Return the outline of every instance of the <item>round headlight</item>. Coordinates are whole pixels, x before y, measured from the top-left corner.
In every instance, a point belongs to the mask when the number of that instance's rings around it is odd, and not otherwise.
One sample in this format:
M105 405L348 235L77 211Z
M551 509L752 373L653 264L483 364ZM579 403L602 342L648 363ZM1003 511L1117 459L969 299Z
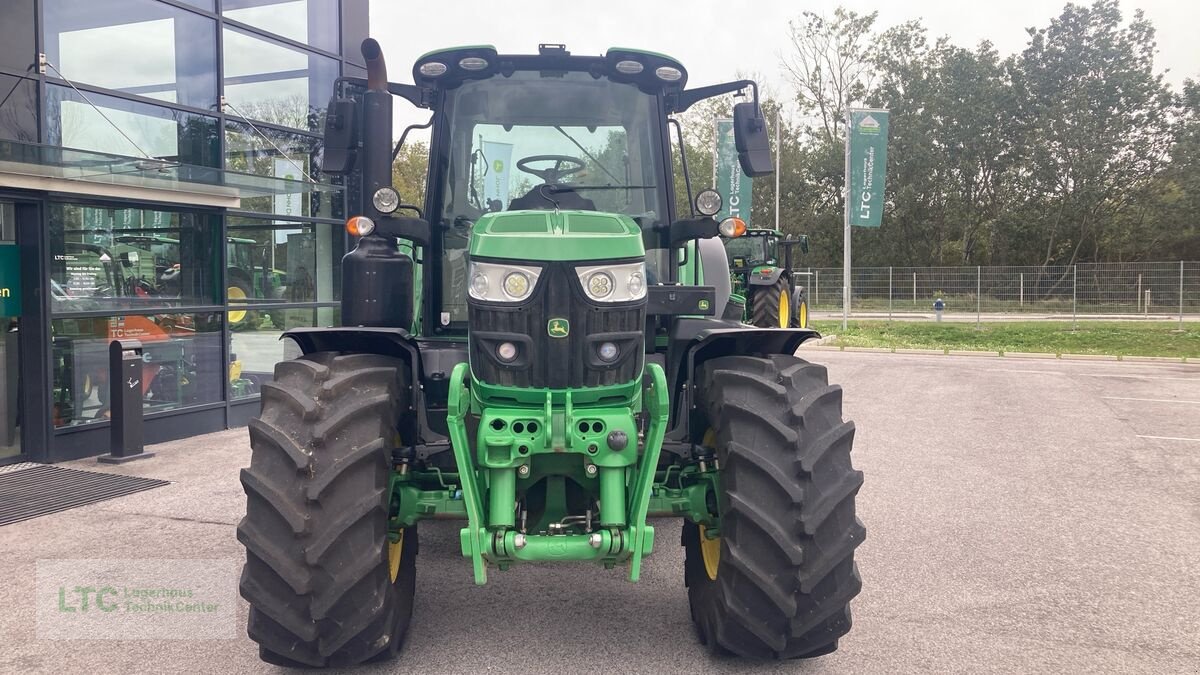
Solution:
M472 71L477 71L485 69L489 66L488 61L482 58L476 57L467 57L462 59L458 63L459 67L465 70Z
M643 64L634 60L623 60L616 63L615 68L617 71L623 74L634 75L642 72L644 68Z
M614 285L612 276L606 272L600 271L592 274L588 280L588 290L590 296L597 299L606 297L613 292Z
M640 272L632 272L628 278L627 283L627 288L630 296L634 298L640 297L644 289L645 284L643 274Z
M701 215L708 216L712 216L719 212L723 204L722 198L718 192L712 189L705 189L696 196L695 203L696 209Z
M438 62L428 62L421 65L418 69L421 75L428 77L437 77L443 75L448 69L444 63Z
M530 290L529 278L523 273L514 271L505 276L503 282L503 291L510 297L517 300L522 299L528 295Z
M498 359L506 363L511 362L517 358L517 348L515 344L510 342L504 342L497 346L496 353Z
M399 196L396 190L390 187L385 186L376 190L372 197L372 203L376 210L382 213L389 214L393 212L398 208L400 200Z
M477 297L484 298L489 290L489 283L487 275L482 272L477 272L473 277L471 281L471 290Z
M598 347L597 352L598 357L603 361L608 362L614 361L619 355L619 350L616 344L612 342L604 342Z
M658 78L665 81L672 82L680 80L682 77L682 71L676 68L668 66L663 66L656 69L655 73Z

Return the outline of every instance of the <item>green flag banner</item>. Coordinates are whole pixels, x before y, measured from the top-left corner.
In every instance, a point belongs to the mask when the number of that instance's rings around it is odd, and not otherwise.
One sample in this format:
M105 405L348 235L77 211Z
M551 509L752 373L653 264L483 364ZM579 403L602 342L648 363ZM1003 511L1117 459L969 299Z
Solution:
M722 211L716 215L718 221L728 217L740 217L749 227L751 222L752 180L742 172L735 145L733 119L717 118L715 122L714 177L714 186L723 199Z
M849 138L847 156L850 191L847 204L849 224L853 226L880 227L883 210L885 178L887 158L888 112L880 110L850 110Z

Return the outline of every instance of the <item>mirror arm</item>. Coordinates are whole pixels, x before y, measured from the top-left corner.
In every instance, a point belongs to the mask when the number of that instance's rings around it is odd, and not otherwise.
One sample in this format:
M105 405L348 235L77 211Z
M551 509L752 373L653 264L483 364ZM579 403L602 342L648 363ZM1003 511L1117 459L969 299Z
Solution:
M752 91L753 100L757 107L759 101L757 83L751 80L738 80L694 89L684 90L668 101L668 113L682 113L699 101L724 94L737 92L749 87Z

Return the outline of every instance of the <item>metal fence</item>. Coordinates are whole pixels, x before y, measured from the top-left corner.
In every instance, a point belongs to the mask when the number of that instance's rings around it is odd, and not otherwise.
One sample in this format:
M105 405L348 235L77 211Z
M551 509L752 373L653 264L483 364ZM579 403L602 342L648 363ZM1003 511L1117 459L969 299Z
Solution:
M934 299L942 298L947 314L1035 314L1085 318L1090 316L1171 317L1200 314L1200 262L1166 262L1162 263L1091 263L1063 266L892 267L854 268L851 272L851 312L873 314L931 312ZM842 268L798 268L797 284L806 286L811 310L842 311Z

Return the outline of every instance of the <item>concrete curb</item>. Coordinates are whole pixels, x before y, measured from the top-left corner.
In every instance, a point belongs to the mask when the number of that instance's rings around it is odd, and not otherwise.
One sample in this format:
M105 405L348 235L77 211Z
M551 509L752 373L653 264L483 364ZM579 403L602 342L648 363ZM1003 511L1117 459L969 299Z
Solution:
M819 341L811 342L801 346L802 349L867 353L892 353L904 355L943 355L969 357L983 357L1022 359L1133 362L1170 363L1193 365L1200 365L1200 357L1175 357L1129 356L1094 354L1087 354L979 351L908 348L865 347L841 346L829 344L837 336L829 336Z

